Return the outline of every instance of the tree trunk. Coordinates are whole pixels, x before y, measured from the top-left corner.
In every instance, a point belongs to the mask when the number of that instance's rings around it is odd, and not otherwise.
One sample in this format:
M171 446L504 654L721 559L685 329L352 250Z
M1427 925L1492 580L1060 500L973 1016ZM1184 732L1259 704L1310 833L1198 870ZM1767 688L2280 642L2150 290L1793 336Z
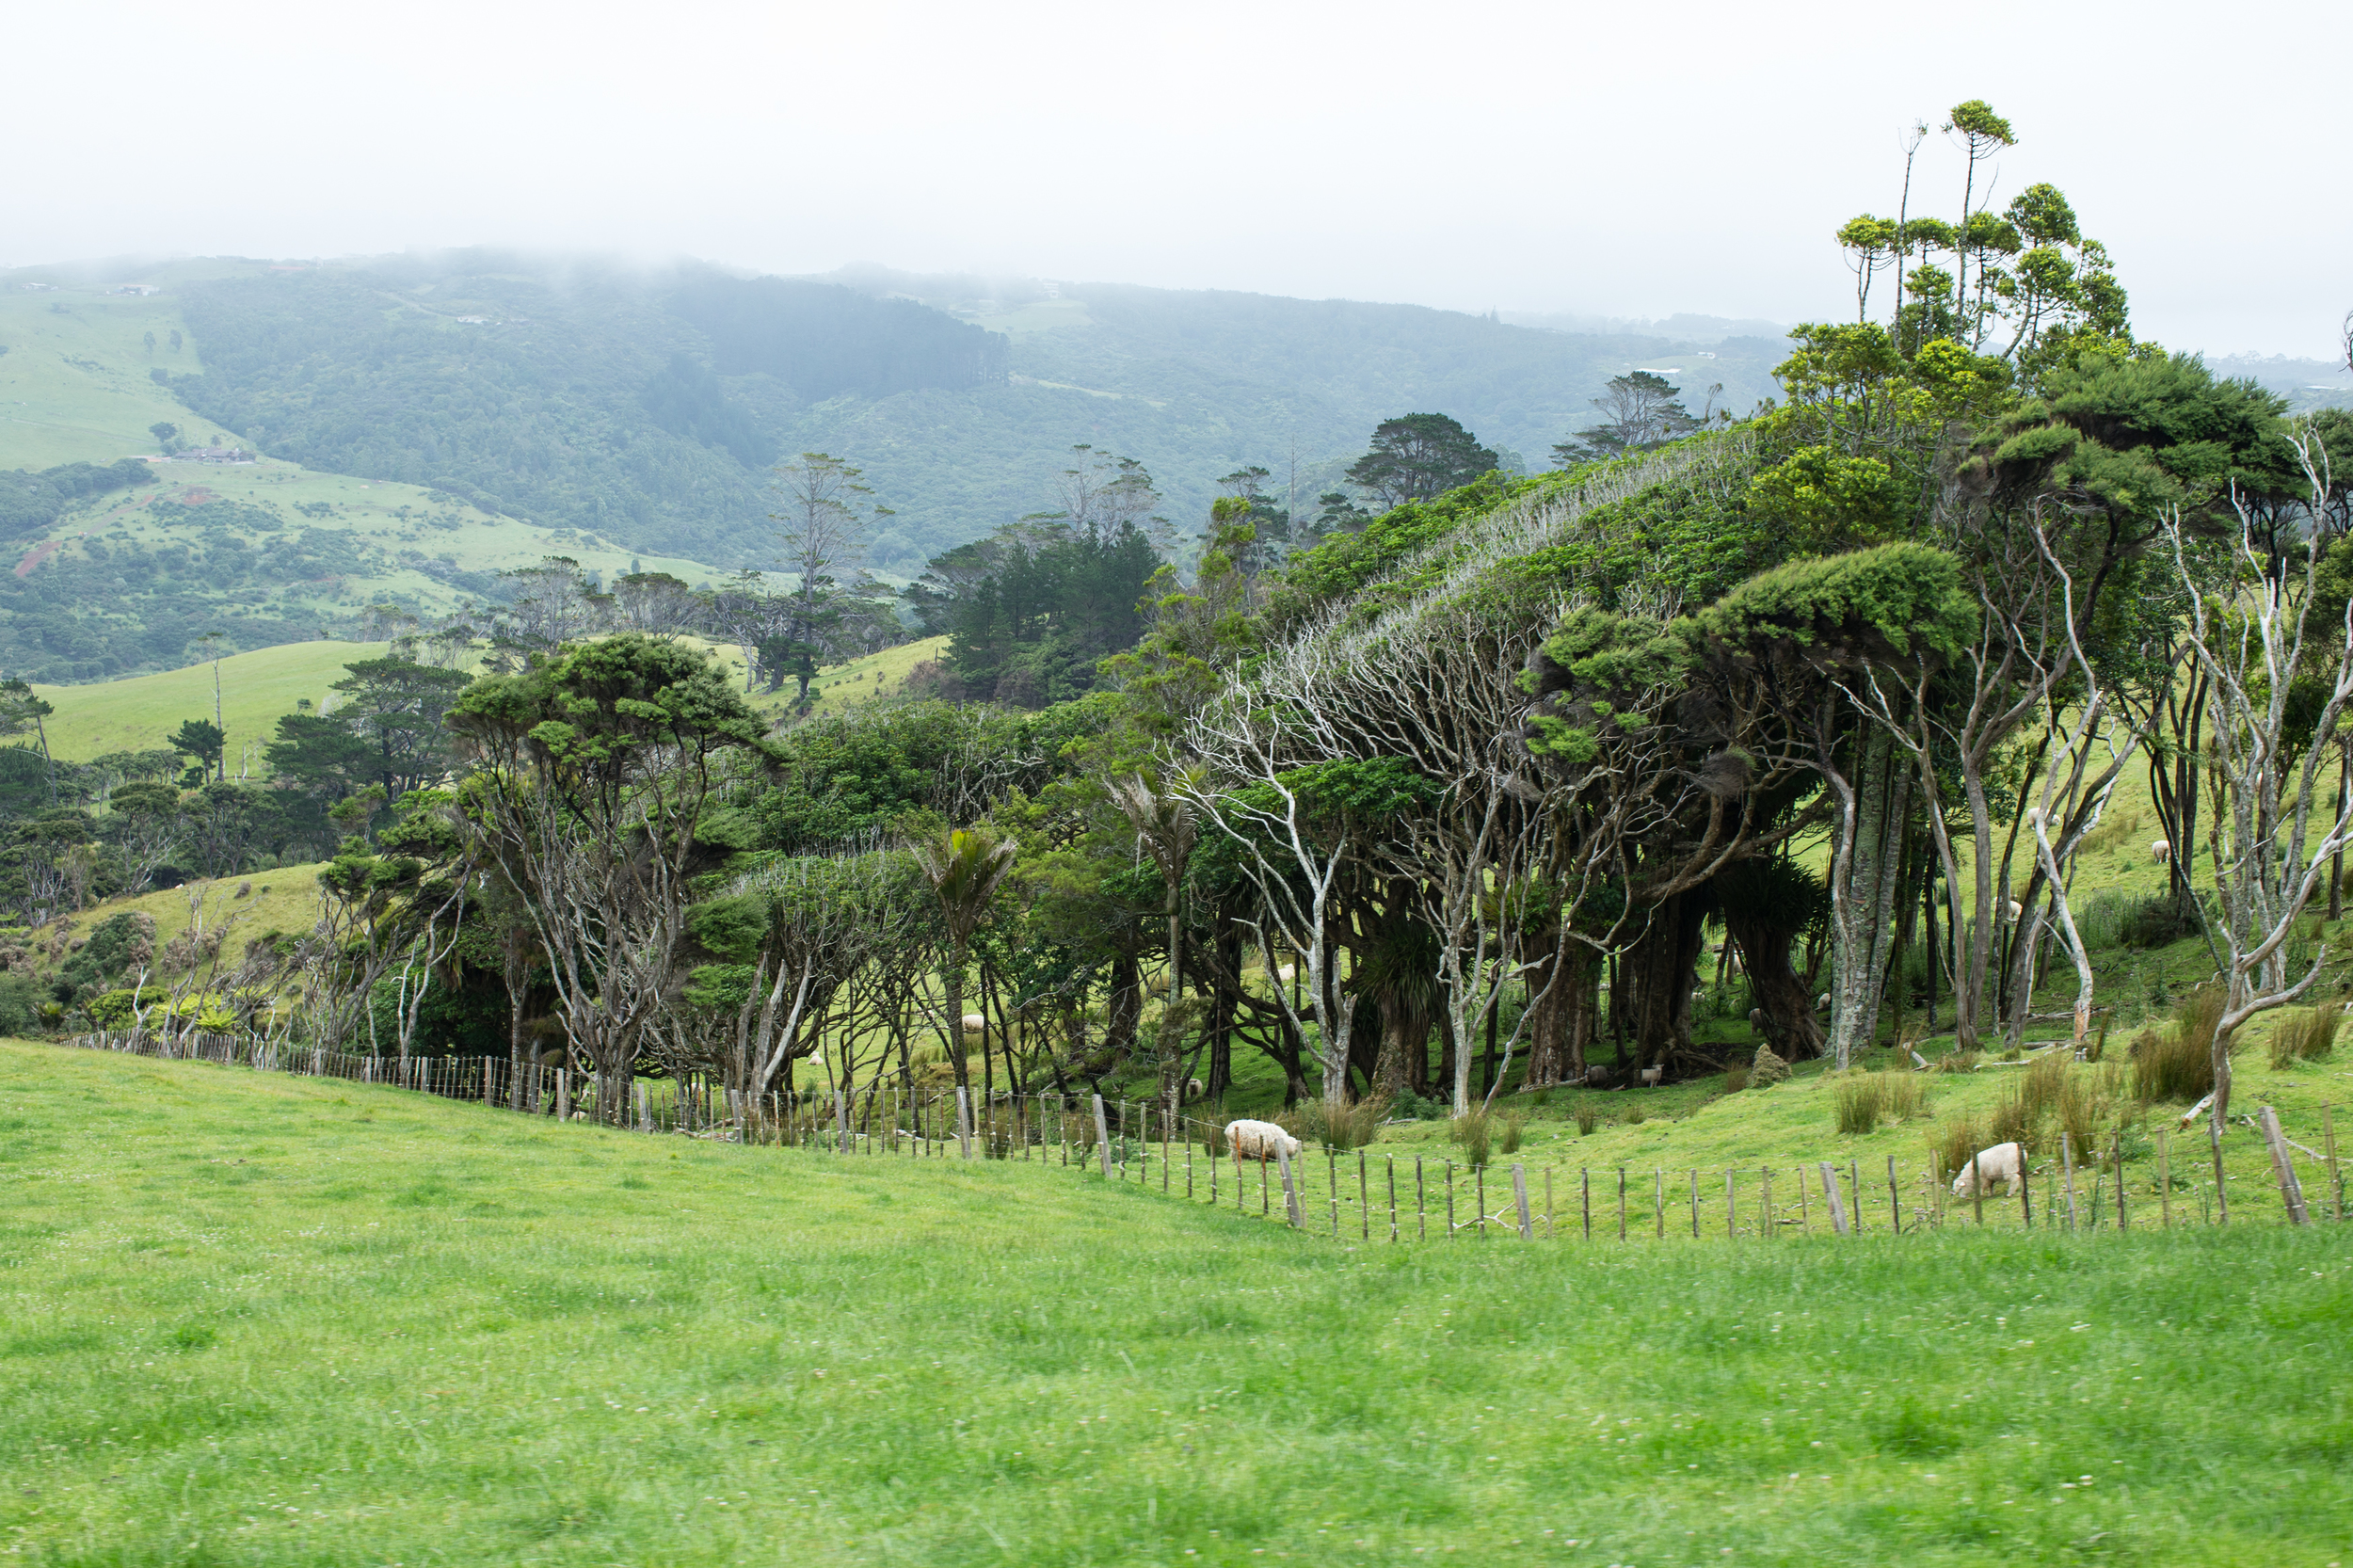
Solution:
M1833 955L1830 1049L1839 1068L1849 1067L1855 1052L1869 1047L1875 1035L1892 944L1892 924L1897 886L1901 879L1902 841L1908 818L1910 769L1896 763L1892 738L1874 725L1859 735L1860 757L1852 794L1841 815L1832 871Z
M1141 1012L1141 980L1139 965L1132 952L1122 951L1115 955L1111 966L1109 992L1106 1000L1107 1014L1105 1045L1113 1061L1126 1060L1133 1050Z
M1634 1048L1634 1064L1638 1068L1662 1064L1674 1056L1689 1053L1691 1042L1691 995L1697 984L1706 905L1697 890L1674 895L1654 909L1646 928L1628 952L1619 972L1628 990L1626 1018Z
M969 1094L968 1068L963 1036L963 997L966 966L968 954L963 943L952 944L950 957L943 975L947 1007L946 1026L948 1052L956 1086Z
M1792 965L1790 956L1798 933L1747 918L1728 907L1725 912L1727 935L1737 947L1749 980L1753 1007L1764 1016L1763 1028L1767 1042L1785 1061L1812 1059L1822 1054L1823 1038L1817 1017L1814 996Z

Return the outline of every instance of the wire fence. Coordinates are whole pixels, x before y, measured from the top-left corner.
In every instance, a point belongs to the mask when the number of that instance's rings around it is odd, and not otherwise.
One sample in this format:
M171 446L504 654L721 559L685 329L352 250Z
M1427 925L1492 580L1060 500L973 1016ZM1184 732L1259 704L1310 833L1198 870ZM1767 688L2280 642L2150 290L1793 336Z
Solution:
M2188 1144L2178 1171L2169 1137L2160 1133L2151 1155L2129 1159L2121 1143L2080 1156L2063 1133L2057 1157L2008 1182L1992 1174L1961 1192L1937 1155L1913 1169L1893 1157L1717 1168L1482 1161L1273 1140L1234 1149L1225 1123L1161 1103L1089 1096L907 1089L880 1080L856 1089L748 1094L710 1076L632 1080L606 1097L594 1074L487 1056L383 1057L327 1051L226 1033L133 1031L64 1037L62 1046L381 1085L529 1114L725 1143L815 1149L846 1159L1017 1160L1092 1176L1339 1240L1388 1243L1514 1237L1525 1241L1741 1240L1810 1234L1903 1234L1955 1225L2086 1231L2252 1222L2344 1223L2346 1197L2329 1107L2322 1107L2319 1149L2287 1137L2271 1106L2249 1119L2270 1156L2269 1178L2231 1173ZM2317 1202L2305 1195L2298 1154L2321 1189Z

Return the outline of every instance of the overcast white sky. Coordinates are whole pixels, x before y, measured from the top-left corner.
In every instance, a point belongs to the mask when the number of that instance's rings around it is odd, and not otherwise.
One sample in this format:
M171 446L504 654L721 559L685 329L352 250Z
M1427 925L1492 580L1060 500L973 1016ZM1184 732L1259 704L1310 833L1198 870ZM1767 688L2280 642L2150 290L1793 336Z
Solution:
M2333 357L2337 326L2353 303L2353 207L2344 180L2342 85L2353 12L2342 0L1863 6L1800 0L1635 7L1516 0L1415 4L1204 0L1157 6L867 0L851 4L357 5L62 1L11 8L0 141L8 150L0 264L129 253L320 256L488 243L697 256L764 270L817 272L847 263L1634 317L1689 312L1790 321L1850 309L1850 281L1828 235L1849 215L1896 207L1901 127L1978 96L2010 118L2023 140L1999 162L2002 193L2049 179L2114 250L2140 333L2177 347ZM1937 138L1922 155L1929 205L1958 209L1960 156Z

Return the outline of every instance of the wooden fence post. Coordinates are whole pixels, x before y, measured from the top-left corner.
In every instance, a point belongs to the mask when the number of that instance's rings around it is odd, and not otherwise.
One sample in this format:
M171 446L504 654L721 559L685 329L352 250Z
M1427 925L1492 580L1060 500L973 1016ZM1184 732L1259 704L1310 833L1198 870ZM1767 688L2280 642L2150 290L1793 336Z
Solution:
M2265 1104L2259 1112L2259 1124L2269 1147L2283 1199L2291 1223L2299 1226L2310 1225L2311 1220L2299 1181L2293 1167L2292 1153L2286 1145L2276 1112L2272 1107Z
M2333 1130L2332 1105L2323 1105L2322 1112L2324 1129L2324 1144L2329 1168L2333 1199L2333 1212L2335 1221L2341 1224L2344 1221L2344 1188Z
M1394 1155L1385 1157L1389 1218L1389 1239L1392 1243L1398 1242L1399 1234L1396 1177Z
M837 1089L834 1095L839 1152L846 1154L850 1147L850 1135L846 1096L843 1091Z
M1519 1229L1523 1240L1533 1240L1532 1224L1525 1166L1516 1162L1513 1168L1513 1178L1518 1216Z
M2071 1232L2079 1227L2079 1218L2072 1156L2072 1137L2066 1130L2061 1130L2061 1148L2064 1177L2064 1194L2067 1204L2068 1228Z
M1850 1160L1849 1176L1850 1186L1849 1200L1851 1207L1854 1232L1861 1233L1864 1227L1861 1200L1861 1183L1859 1174L1859 1161Z
M1304 1230L1304 1213L1294 1178L1294 1173L1286 1148L1280 1143L1274 1147L1286 1200L1289 1222L1293 1228Z
M2128 1228L2129 1224L2126 1204L2124 1161L2121 1150L2121 1124L2116 1133L2112 1151L2116 1187L2117 1222L2120 1232Z
M1891 1230L1899 1236L1902 1228L1900 1211L1900 1195L1895 1158L1892 1154L1887 1157L1887 1167L1891 1207Z
M558 1068L555 1077L556 1083L554 1104L552 1110L553 1116L560 1121L568 1120L569 1112L569 1073L568 1067Z
M1834 1233L1842 1236L1850 1233L1833 1163L1823 1161L1818 1164L1821 1185L1830 1212Z
M1111 1177L1111 1163L1108 1125L1102 1098L1099 1094L1093 1096L1093 1114L1098 1136L1098 1158L1102 1176L1108 1181Z
M962 1158L968 1160L971 1157L971 1124L970 1108L968 1089L960 1085L955 1090L957 1121L956 1129Z
M2161 1129L2158 1135L2158 1160L2159 1169L2158 1181L2161 1208L2161 1229L2169 1229L2170 1219L2169 1143L2168 1133Z

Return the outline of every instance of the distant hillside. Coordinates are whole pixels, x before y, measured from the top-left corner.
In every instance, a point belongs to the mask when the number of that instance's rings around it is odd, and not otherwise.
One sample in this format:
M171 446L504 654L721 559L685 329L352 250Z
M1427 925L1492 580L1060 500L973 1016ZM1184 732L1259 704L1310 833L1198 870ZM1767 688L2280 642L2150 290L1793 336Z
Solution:
M1225 472L1256 463L1309 504L1364 447L1375 422L1406 411L1449 412L1532 469L1547 466L1546 449L1592 416L1588 402L1610 376L1640 367L1670 373L1698 408L1715 382L1739 410L1768 393L1782 344L1770 339L1559 332L1416 307L852 270L823 280L740 279L701 265L641 271L560 261L471 253L292 267L230 260L18 272L0 280L0 344L23 337L41 375L23 406L110 400L105 437L29 444L0 429L0 467L128 455L155 418L228 435L306 468L435 488L489 512L592 534L629 551L735 566L768 564L766 466L780 456L823 448L859 464L895 518L874 545L877 565L911 573L930 555L1048 504L1053 479L1081 441L1142 459L1160 484L1172 520L1193 529ZM66 328L112 344L111 358L77 352ZM67 283L72 297L24 292L41 281ZM160 289L151 296L104 295L126 283Z

